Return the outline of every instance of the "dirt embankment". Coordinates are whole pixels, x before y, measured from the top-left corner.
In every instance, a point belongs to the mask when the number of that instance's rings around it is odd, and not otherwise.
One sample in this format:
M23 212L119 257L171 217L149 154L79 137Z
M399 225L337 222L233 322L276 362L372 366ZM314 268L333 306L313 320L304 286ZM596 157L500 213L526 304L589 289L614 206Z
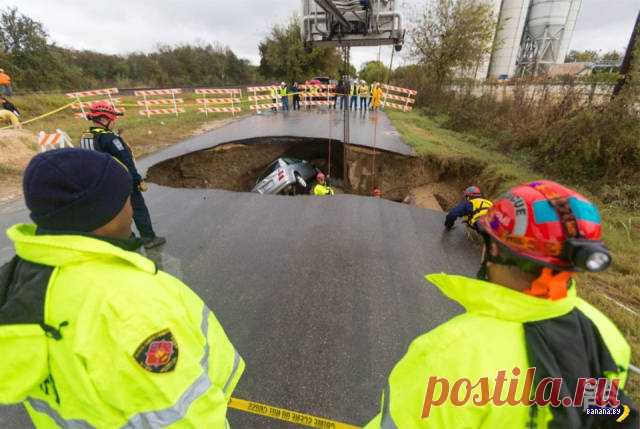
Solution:
M477 174L478 165L467 165L466 160L444 163L425 157L410 157L388 152L350 145L345 152L342 142L324 140L297 138L265 138L226 144L165 161L151 168L148 173L148 180L164 186L191 188L214 188L246 193L252 188L258 177L271 162L279 157L290 157L308 160L325 173L329 173L329 159L331 163L331 176L337 181L342 182L347 193L369 196L375 186L382 190L383 198L431 209L448 210L460 201L461 190L470 184L471 173Z
M21 186L22 174L30 160L37 152L37 137L35 133L27 130L9 129L4 130L0 130L0 202L10 200L20 195L21 191Z

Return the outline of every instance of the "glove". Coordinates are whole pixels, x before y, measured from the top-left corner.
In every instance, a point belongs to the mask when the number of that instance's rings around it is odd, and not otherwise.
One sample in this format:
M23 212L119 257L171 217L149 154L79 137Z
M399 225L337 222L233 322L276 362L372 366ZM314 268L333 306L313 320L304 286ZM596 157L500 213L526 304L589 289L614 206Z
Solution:
M146 192L148 189L148 187L145 181L141 181L138 185L138 189L142 192Z

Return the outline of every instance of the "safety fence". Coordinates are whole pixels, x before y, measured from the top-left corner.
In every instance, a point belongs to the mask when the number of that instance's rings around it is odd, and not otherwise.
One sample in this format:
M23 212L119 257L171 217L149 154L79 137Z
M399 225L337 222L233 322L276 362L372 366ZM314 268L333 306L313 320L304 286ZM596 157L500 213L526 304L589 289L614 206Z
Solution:
M134 91L134 96L139 98L142 97L142 100L137 100L137 105L145 108L141 110L140 109L139 114L147 117L154 115L175 114L177 116L181 113L185 113L185 109L177 106L184 104L184 98L176 98L176 95L182 93L181 89L174 88L172 89L146 90ZM162 97L170 95L172 98L154 98L157 97Z
M385 84L382 84L381 87L383 91L382 102L383 108L390 108L407 112L412 111L416 96L417 96L417 91L406 88L398 87Z
M317 106L330 106L334 105L333 99L336 95L335 91L336 85L307 84L309 85L299 85L301 101L299 105L308 107Z
M247 93L254 93L247 98L251 104L249 108L259 113L263 110L275 109L279 109L281 106L279 102L280 100L279 92L280 88L279 86L272 85L270 86L263 86L247 87Z
M38 145L40 149L40 152L44 152L50 149L64 148L67 147L74 148L70 138L67 133L59 129L58 129L53 133L46 133L42 131L38 134L37 141Z
M71 104L71 108L80 112L75 112L76 118L86 119L86 111L91 105L93 103L97 101L104 101L108 102L121 113L125 111L124 107L119 106L121 103L121 99L112 97L114 95L118 94L119 90L116 88L109 88L105 89L101 89L88 91L75 92L67 93L65 96L77 100ZM108 98L101 98L105 96ZM97 100L96 97L100 97Z
M230 112L234 116L242 111L241 105L242 101L242 90L238 88L229 89L211 88L199 88L195 89L195 94L203 96L203 98L196 98L196 104L203 106L197 110L206 116L210 113L226 113Z

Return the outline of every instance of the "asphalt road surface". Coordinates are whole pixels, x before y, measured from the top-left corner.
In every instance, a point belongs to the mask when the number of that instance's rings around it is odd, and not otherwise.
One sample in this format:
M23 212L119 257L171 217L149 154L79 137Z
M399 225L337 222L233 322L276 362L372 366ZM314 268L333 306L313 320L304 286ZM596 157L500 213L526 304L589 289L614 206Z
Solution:
M479 257L478 250L468 244L461 226L448 233L443 232L443 213L367 197L342 195L330 198L269 196L213 190L172 189L152 185L146 196L158 233L167 237L168 243L158 251L147 254L165 270L181 278L201 296L218 317L231 340L246 361L247 368L235 392L236 397L359 425L364 424L377 413L379 397L389 371L406 350L411 340L461 312L461 308L443 296L422 278L426 273L443 272L471 275L476 271ZM233 428L296 428L291 424L230 410L229 420ZM20 407L0 407L0 429L31 427L28 419ZM29 221L21 201L0 207L0 226L4 228L16 222ZM12 256L11 244L3 235L0 239L0 263ZM140 161L146 167L166 157L166 153Z

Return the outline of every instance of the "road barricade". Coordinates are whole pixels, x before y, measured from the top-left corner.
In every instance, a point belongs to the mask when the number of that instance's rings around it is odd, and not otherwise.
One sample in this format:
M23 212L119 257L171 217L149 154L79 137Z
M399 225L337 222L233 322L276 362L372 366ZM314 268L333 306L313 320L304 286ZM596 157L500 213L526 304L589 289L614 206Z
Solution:
M37 142L41 152L45 152L49 149L53 150L59 148L61 149L67 147L73 148L74 147L68 134L58 128L54 133L49 134L42 131L38 134L38 140Z
M301 106L309 107L320 106L334 106L334 98L336 95L335 91L336 85L309 84L299 85L301 93Z
M208 113L230 112L234 115L242 111L241 104L242 94L242 90L238 88L199 88L195 89L195 94L204 96L204 98L197 98L196 103L203 107L199 107L198 111L208 116Z
M105 89L102 89L67 93L66 96L77 100L71 104L71 109L79 110L79 112L75 112L75 117L83 119L86 119L86 111L90 108L92 103L98 101L105 101L110 103L117 111L121 113L125 111L125 107L117 106L121 103L121 99L112 97L112 96L118 94L119 90L116 88L109 88ZM101 98L94 99L99 96ZM103 98L105 96L108 98Z
M279 98L278 92L281 87L274 85L272 86L264 86L248 87L247 92L254 94L247 97L251 103L250 109L259 113L263 110L276 109L281 109L280 96ZM273 89L276 91L275 103L270 93Z
M417 96L417 91L405 88L382 84L381 86L383 93L382 108L390 108L407 112L412 111L416 96ZM394 101L387 101L392 100Z
M139 111L140 115L149 117L153 115L175 114L177 118L180 113L185 113L185 109L177 106L184 104L184 99L180 98L176 98L176 94L181 94L183 90L176 88L171 89L143 90L134 91L135 97L142 97L142 100L137 101L138 106L144 107L145 108ZM148 97L166 96L169 94L172 98L150 98Z

